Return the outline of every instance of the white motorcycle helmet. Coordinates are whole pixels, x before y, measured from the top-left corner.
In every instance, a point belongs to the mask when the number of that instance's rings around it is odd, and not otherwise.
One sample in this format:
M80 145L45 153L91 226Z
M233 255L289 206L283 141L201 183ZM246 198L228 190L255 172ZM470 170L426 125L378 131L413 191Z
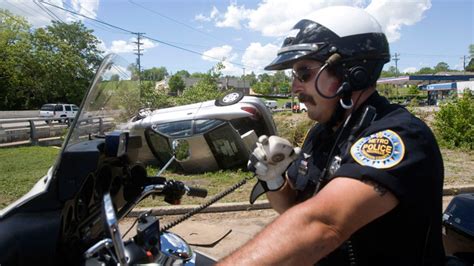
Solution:
M296 61L303 59L311 59L325 63L333 54L338 54L337 60L331 63L342 75L345 81L351 84L352 91L361 90L374 83L379 77L384 64L390 61L389 45L380 25L372 16L362 9L346 6L334 6L318 10L310 15L308 19L300 20L293 28L293 34L285 39L275 59L264 70L279 70L291 68Z

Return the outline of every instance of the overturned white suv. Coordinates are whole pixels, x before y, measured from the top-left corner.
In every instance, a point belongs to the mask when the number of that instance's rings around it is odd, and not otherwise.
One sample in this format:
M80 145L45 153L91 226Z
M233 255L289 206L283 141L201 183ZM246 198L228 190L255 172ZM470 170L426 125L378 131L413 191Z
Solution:
M141 135L148 145L143 145L139 152L139 158L143 161L156 160L160 168L169 160L172 155L170 143L176 139L186 140L189 144L190 158L179 162L179 168L185 172L191 173L212 171L237 167L245 167L250 153L253 149L258 137L262 135L277 135L277 130L270 111L261 100L255 97L243 96L242 92L232 92L218 99L191 104L156 110L142 110L126 125L132 135Z

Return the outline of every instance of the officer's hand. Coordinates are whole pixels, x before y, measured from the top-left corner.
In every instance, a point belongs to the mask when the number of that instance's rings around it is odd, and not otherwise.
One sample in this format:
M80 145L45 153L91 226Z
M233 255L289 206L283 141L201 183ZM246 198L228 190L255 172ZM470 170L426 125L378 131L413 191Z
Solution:
M301 150L299 147L294 148L289 141L277 136L272 136L268 137L263 135L258 138L257 146L252 153L247 166L249 170L254 172L259 180L265 182L267 186L270 190L278 190L284 183L284 179L283 175L290 163L296 159Z

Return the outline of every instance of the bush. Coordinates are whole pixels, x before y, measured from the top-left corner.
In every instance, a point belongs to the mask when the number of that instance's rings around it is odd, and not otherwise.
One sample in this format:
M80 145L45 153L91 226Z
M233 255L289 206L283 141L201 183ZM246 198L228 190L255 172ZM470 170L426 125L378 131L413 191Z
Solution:
M301 147L303 143L305 137L310 128L314 125L314 121L308 118L304 114L280 113L276 114L278 115L274 115L274 119L276 124L279 135L284 138L289 140L292 144Z
M435 116L434 126L437 137L440 144L449 148L460 148L472 150L474 149L474 99L472 93L467 90L462 98L456 99L454 101L441 105L439 112Z

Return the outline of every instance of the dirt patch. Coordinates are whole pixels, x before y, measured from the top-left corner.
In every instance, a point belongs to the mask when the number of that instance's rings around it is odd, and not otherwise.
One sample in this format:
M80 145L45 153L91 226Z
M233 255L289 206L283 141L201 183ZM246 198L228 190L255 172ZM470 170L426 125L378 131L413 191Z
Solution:
M445 186L453 186L470 184L474 184L474 151L469 152L465 151L445 149L441 149L442 154L444 163L445 173Z

